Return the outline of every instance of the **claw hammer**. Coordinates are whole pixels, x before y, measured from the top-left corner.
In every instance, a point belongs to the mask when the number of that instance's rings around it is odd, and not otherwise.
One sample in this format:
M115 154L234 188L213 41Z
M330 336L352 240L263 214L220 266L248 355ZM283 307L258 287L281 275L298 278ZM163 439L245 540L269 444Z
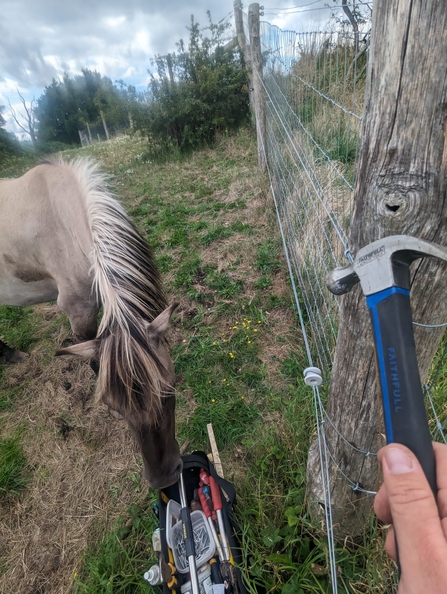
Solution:
M414 340L410 302L410 265L414 260L427 256L436 257L447 261L447 248L411 236L397 235L378 240L359 250L352 264L338 268L329 273L326 279L327 287L332 293L339 295L349 292L356 283L360 282L371 317L382 400L387 441L405 445L417 456L433 492L437 493L435 460L424 403Z

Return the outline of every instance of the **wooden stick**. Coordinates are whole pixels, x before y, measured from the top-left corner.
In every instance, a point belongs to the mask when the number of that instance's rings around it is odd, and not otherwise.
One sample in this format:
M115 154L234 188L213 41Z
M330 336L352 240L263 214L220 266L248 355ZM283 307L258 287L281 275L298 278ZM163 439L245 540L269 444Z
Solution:
M220 477L224 478L224 474L215 438L213 428L211 423L207 424L207 428L213 459L214 464L217 473Z

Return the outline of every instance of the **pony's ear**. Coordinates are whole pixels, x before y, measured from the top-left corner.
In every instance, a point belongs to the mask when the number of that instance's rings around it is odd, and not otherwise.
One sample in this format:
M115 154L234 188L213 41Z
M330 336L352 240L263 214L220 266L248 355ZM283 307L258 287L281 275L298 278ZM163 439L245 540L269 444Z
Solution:
M97 339L84 342L61 349L59 349L55 352L55 356L64 356L68 355L80 357L84 359L90 359L96 356L99 350L100 341Z
M160 314L150 323L146 324L146 328L150 336L154 338L159 338L163 337L169 328L170 324L170 320L173 313L180 303L175 302Z

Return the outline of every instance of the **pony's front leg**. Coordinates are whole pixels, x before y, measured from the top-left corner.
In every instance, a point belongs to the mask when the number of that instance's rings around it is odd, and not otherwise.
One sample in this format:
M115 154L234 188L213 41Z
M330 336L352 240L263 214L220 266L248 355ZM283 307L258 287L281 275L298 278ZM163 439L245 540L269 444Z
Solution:
M71 291L60 290L57 303L61 310L66 314L69 319L71 327L76 339L82 342L94 339L96 337L98 326L98 321L99 305L90 297L91 289L90 286L86 291L88 298Z
M26 353L22 352L17 349L11 348L7 344L0 340L0 358L4 357L7 362L14 363L18 363L30 356Z

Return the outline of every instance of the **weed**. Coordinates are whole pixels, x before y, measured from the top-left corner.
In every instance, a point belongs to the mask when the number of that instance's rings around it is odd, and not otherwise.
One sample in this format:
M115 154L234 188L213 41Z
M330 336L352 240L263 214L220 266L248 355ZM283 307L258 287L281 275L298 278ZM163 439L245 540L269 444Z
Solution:
M20 307L0 305L0 326L2 334L6 343L20 350L27 350L34 339L34 329L31 317L33 310L29 307Z
M213 271L208 274L205 280L206 284L212 289L220 296L224 298L228 298L233 297L238 294L242 292L243 288L243 284L241 280L232 281L226 273L222 272Z
M0 496L16 495L22 491L26 485L29 479L26 467L26 459L22 451L21 444L21 432L14 437L0 440Z
M233 234L233 231L227 227L221 226L223 225L219 225L204 235L200 239L200 243L205 246L207 246L211 243L215 241L223 239L229 237Z
M271 279L265 276L263 276L257 280L254 284L254 287L260 289L265 289L271 286Z
M177 272L175 278L175 286L180 287L184 286L189 287L193 283L196 276L202 276L201 269L201 261L198 256L193 254L190 258L183 262L177 263Z
M257 250L257 260L256 262L257 266L262 272L267 273L274 274L281 269L281 264L278 257L278 248L276 242L270 239L266 240L260 244Z
M143 574L150 566L151 562L156 562L155 555L149 544L153 532L157 526L156 517L145 508L135 505L128 509L126 514L118 520L110 533L105 535L102 541L97 548L89 550L85 555L83 570L74 576L74 594L96 594L100 592L106 594L115 594L119 592L129 594L148 593L148 585L143 579Z
M18 401L21 396L23 392L23 385L9 388L0 389L0 413L2 412L11 410L16 402ZM0 382L2 377L0 373Z

